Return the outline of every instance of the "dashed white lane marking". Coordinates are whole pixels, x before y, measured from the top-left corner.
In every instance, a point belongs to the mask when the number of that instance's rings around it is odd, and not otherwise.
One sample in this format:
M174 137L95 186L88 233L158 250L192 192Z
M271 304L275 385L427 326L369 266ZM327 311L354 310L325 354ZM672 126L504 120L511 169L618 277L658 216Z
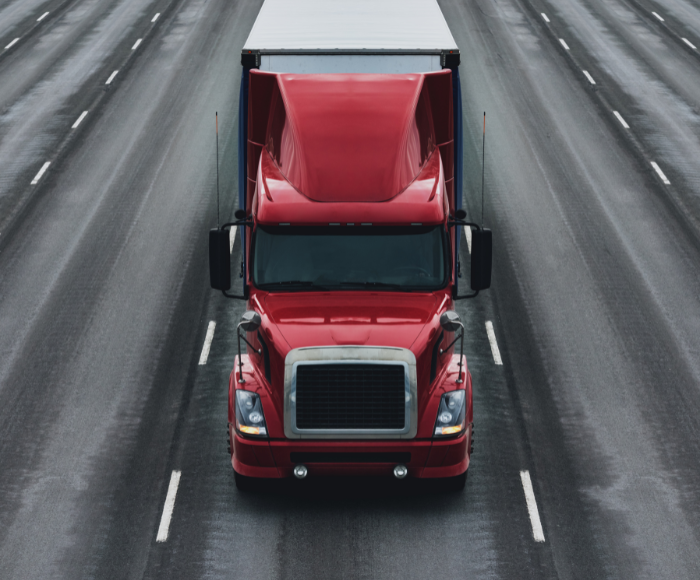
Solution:
M469 253L471 254L472 242L472 231L470 226L464 226L465 235L467 240L468 248Z
M549 23L550 21L550 20L545 13L541 13L541 15L545 22Z
M177 492L181 475L181 471L173 471L171 475L169 486L164 505L156 540L158 542L164 542L167 540L169 533L169 528L171 521Z
M38 18L37 21L38 22L42 21L49 13L48 11L47 11Z
M77 128L82 121L86 116L88 113L88 111L84 111L78 118L74 123L71 128L73 129Z
M237 226L232 226L230 230L229 236L230 238L230 253L232 253L233 247L234 245Z
M494 361L496 365L501 365L503 364L496 338L492 322L490 321L486 321L485 325Z
M566 50L570 50L569 46L568 45L565 41L564 39L560 38L559 40L562 45Z
M31 186L37 183L41 178L50 165L50 162L45 162L39 171L31 182Z
M630 128L626 121L624 119L620 114L618 111L613 111L614 114L617 118L624 128L628 129Z
M695 50L698 48L686 38L683 37L682 40L689 46L693 49Z
M670 186L670 182L661 169L657 163L653 161L650 162L650 163L664 183Z
M142 40L143 39L139 38L132 47L132 50L135 50L141 44Z
M595 81L589 73L585 70L582 71L592 85L595 85L596 83Z
M8 49L15 45L20 39L20 37L17 37L9 43L9 44L5 46L5 49Z
M153 24L159 18L160 14L161 13L156 13L153 17L151 21Z
M545 539L541 522L533 489L529 471L521 471L520 474L526 500L526 503L532 527L533 537L536 542L544 542Z
M116 70L109 76L105 84L108 85L110 84L118 73L120 71Z
M652 12L652 13L659 21L664 22L664 18L663 18L657 13L653 11Z
M207 332L202 350L199 361L199 365L205 365L207 362L213 338L216 325L216 321L210 321L208 327Z

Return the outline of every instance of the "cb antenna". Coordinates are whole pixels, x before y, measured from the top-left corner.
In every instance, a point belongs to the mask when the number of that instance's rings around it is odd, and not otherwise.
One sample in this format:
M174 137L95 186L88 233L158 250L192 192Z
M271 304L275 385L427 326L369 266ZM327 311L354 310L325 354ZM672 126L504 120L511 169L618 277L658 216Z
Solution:
M486 116L486 112L484 112L483 121L482 149L482 200L481 224L483 228L484 221L484 186L485 164L485 134Z
M217 229L220 224L220 214L219 189L219 167L218 163L219 153L218 127L218 110L216 113L216 167L217 189Z

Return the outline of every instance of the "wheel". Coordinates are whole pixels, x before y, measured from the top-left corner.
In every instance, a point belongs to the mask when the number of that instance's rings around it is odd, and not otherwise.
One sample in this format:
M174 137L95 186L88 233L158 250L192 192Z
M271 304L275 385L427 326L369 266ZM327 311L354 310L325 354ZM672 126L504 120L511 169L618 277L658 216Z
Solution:
M255 491L258 487L256 479L242 475L235 471L234 472L234 477L236 486L239 491L246 492Z
M463 474L443 480L443 487L446 492L461 492L464 488L467 480L468 470L463 473Z

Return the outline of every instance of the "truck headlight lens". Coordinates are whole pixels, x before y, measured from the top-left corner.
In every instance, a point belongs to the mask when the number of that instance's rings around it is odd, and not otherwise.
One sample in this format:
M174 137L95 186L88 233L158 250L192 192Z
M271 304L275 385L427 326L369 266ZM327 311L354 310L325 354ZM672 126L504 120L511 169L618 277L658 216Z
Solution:
M465 420L466 406L466 401L465 390L457 390L443 394L442 396L435 426L434 437L440 437L453 436L458 435L464 432L466 424Z
M260 397L255 393L243 390L236 390L236 428L238 432L247 436L267 438L267 433L266 426Z

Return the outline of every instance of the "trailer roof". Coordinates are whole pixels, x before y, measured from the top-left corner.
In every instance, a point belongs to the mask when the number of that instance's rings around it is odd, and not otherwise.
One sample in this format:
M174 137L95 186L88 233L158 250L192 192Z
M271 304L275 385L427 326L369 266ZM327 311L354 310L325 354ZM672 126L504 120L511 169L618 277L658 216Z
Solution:
M265 53L290 52L298 51L359 53L397 51L436 53L458 49L436 0L265 0L243 50Z

